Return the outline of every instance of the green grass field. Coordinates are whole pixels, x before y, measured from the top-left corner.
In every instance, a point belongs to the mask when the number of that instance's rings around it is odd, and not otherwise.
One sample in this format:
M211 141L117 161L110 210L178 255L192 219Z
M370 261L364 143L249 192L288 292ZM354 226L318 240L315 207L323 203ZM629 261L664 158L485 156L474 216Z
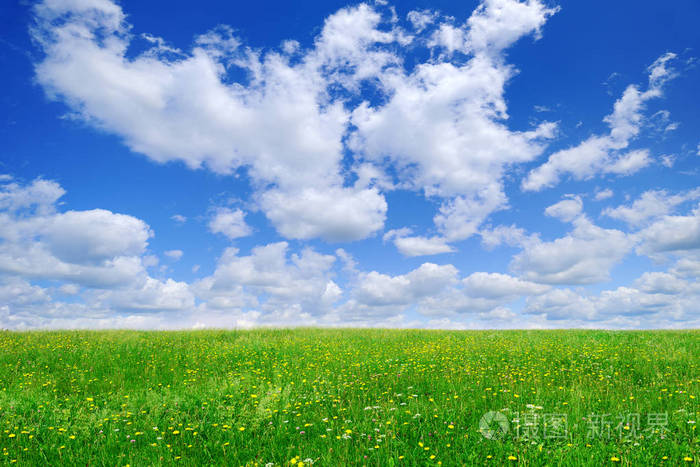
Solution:
M700 332L518 331L452 332L448 331L295 329L285 330L167 332L0 332L0 462L22 465L297 465L570 465L698 465L697 423L700 397Z

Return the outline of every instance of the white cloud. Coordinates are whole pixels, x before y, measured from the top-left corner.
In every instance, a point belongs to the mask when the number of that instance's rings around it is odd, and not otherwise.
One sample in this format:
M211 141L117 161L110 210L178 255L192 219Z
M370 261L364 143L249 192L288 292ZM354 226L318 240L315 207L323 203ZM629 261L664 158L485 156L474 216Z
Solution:
M524 246L523 251L514 256L510 268L520 274L524 279L536 282L551 284L590 284L608 280L610 269L621 261L634 245L634 240L622 231L611 229L604 229L593 224L583 216L573 219L574 229L570 234L549 242L536 240Z
M548 320L588 320L595 319L597 315L594 304L586 298L581 296L569 289L553 289L550 291L541 295L528 298L527 303L526 312L532 314L544 314Z
M70 211L49 217L39 228L37 233L41 235L44 244L50 253L60 260L70 263L84 265L97 265L120 256L133 257L141 255L145 250L149 239L153 234L143 221L127 215L117 214L101 209L96 209L88 211Z
M51 299L50 295L43 288L31 284L27 281L17 277L10 277L0 279L0 303L14 307L22 308L34 305L46 305Z
M610 132L605 135L594 135L575 146L557 152L549 156L547 162L532 170L522 182L522 189L530 191L536 191L556 185L564 175L569 174L578 180L587 179L602 173L612 173L622 175L629 175L648 165L650 161L648 150L640 149L623 152L640 133L646 101L662 96L662 86L675 74L665 66L674 58L675 54L667 53L656 60L649 68L649 83L646 91L642 92L634 85L628 86L620 99L615 102L613 112L602 120L610 126Z
M677 260L673 267L670 271L677 277L683 277L687 278L692 277L700 277L700 255L696 254L695 256L686 253L686 255Z
M457 27L447 23L442 23L437 30L434 31L428 43L429 47L443 47L448 53L452 53L456 51L465 52L468 50L467 34L465 29Z
M634 282L634 286L624 286L609 290L605 290L598 294L582 295L569 289L555 289L540 296L529 298L526 311L531 314L544 314L548 320L561 320L581 326L627 328L675 328L696 325L699 321L695 307L700 296L700 283L683 280L670 273L655 272L644 274Z
M564 222L571 222L582 213L583 205L581 198L579 196L575 196L563 200L550 206L545 209L545 214L551 217L554 217Z
M667 134L678 129L680 126L680 122L670 122L670 112L667 110L659 110L649 117L648 125L662 138L667 136Z
M0 212L0 237L3 241L0 245L0 272L36 279L64 280L95 287L110 287L127 284L144 274L144 264L140 256L144 251L151 233L146 224L136 218L101 210L17 216Z
M665 309L671 311L675 308L674 300L665 294L647 293L631 287L619 287L616 289L602 292L594 301L597 311L602 315L612 315L617 317L626 315L638 317L641 315L648 315Z
M489 214L506 206L506 198L504 193L493 184L470 197L458 196L443 204L434 219L435 225L444 235L448 241L455 241L467 238L478 232L479 227Z
M154 267L158 266L159 262L159 258L155 255L146 255L141 257L141 262L146 268Z
M194 306L194 298L188 291L188 285L170 280L162 281L149 277L145 269L149 263L147 252L148 240L154 235L146 223L134 217L101 209L78 211L56 212L56 202L65 192L57 183L38 179L26 185L12 184L4 187L0 212L0 280L12 285L15 298L6 302L11 305L7 318L15 326L34 326L52 322L56 319L66 320L73 316L79 323L79 317L90 317L90 310L94 310L95 316L104 316L115 310L128 309L134 310L185 309ZM83 302L63 303L54 301L47 290L32 284L35 279L56 284L56 291L76 296L85 288L80 297ZM40 302L42 306L27 307ZM29 292L35 299L30 303Z
M498 226L482 228L479 233L483 246L488 249L494 249L496 246L505 245L513 247L520 246L529 243L538 242L539 238L538 234L528 235L525 230L514 225L507 226L503 225Z
M70 116L120 137L129 148L159 163L174 161L224 174L244 173L252 190L252 210L260 209L283 238L340 242L360 240L382 232L388 211L385 193L397 189L418 191L438 208L426 233L399 228L383 235L406 257L455 252L454 243L478 234L485 248L505 245L522 249L511 261L512 274L475 272L463 278L455 266L426 263L408 273L395 275L363 270L342 248L331 254L280 242L254 247L249 253L227 247L212 274L191 284L148 275L159 259L147 248L153 232L142 219L101 209L59 212L59 201L65 192L57 183L38 179L26 185L0 174L0 325L15 328L38 326L101 327L249 327L259 325L369 325L453 327L504 327L680 325L699 321L691 316L700 297L696 278L700 269L700 207L678 216L675 208L700 196L649 190L631 204L606 208L603 213L638 230L630 232L599 227L584 216L581 196L570 196L545 209L546 215L574 224L570 233L549 241L514 225L483 226L495 212L509 208L504 182L513 166L535 160L557 134L557 124L548 122L520 132L510 128L505 86L518 71L507 62L506 49L524 37L538 38L548 18L558 11L537 0L484 0L464 23L428 10L409 12L407 24L379 6L363 4L342 9L328 17L309 48L289 39L277 49L251 49L225 25L194 38L190 49L176 50L160 37L135 32L119 5L107 0L45 0L34 7L36 23L31 32L45 54L36 65L36 79L51 98L67 104ZM675 55L668 53L650 65L648 87L628 86L603 121L610 129L553 154L521 183L524 190L542 190L569 175L578 180L604 174L629 175L652 163L649 149L631 147L645 126L645 107L675 74L669 66ZM656 260L680 256L668 271L643 273L633 284L599 292L555 288L561 284L587 285L607 280L610 272L634 247ZM234 239L253 233L241 209L221 208L211 213L208 229ZM656 117L665 132L674 129L665 110ZM404 52L409 49L429 58L414 65ZM612 197L612 189L595 192L596 201ZM163 252L175 262L183 256L180 249ZM150 44L145 52L135 53L139 39ZM170 218L181 225L188 218L176 213ZM525 316L514 302L526 298Z
M437 294L448 286L456 282L458 270L453 266L448 265L441 266L433 263L424 263L418 268L404 275L391 276L374 271L361 274L358 280L358 284L354 290L354 294L359 303L371 306L406 305L424 297Z
M419 236L412 236L412 230L408 228L389 230L383 237L384 242L392 240L401 254L408 257L431 255L446 253L455 251L451 246L446 243L446 239L436 236L428 238Z
M440 15L436 12L428 10L412 10L407 14L407 18L411 23L418 33L419 32L423 31L427 26L436 21L439 16Z
M0 210L6 210L11 212L32 207L34 207L41 213L53 211L55 202L63 196L66 192L57 183L41 179L36 179L28 185L21 185L18 183L12 183L0 186ZM12 180L12 177L5 180Z
M614 195L614 193L611 189L607 188L599 191L596 191L594 198L597 202L598 201L604 200L610 198Z
M700 249L700 205L692 210L690 214L685 216L674 216L668 215L664 216L639 232L639 236L641 243L637 249L639 253L652 255L656 253L681 252Z
M676 159L676 156L671 154L660 155L661 163L662 165L668 168L672 168L675 163Z
M351 298L341 309L347 312L351 312L365 319L374 319L402 313L411 308L424 316L434 319L459 319L459 315L468 315L485 325L512 317L513 313L503 305L523 297L546 292L550 286L525 281L504 274L476 272L464 279L458 280L458 270L452 265L440 265L425 263L418 268L406 274L393 276L376 272L359 273L350 292Z
M58 290L62 293L69 295L75 295L79 293L81 289L78 285L74 284L64 284L60 286Z
M523 248L512 264L522 277L498 273L475 272L462 279L455 266L426 263L405 274L393 275L360 271L356 262L341 248L332 256L307 248L293 254L286 241L255 247L245 256L235 248L225 249L212 275L192 283L150 277L144 268L151 263L146 244L152 233L145 223L132 217L101 210L58 212L55 205L45 204L40 213L35 206L45 197L39 192L34 198L22 198L21 208L0 210L0 303L0 326L15 329L40 327L89 328L119 327L124 328L244 327L267 325L338 325L467 328L512 327L680 327L698 323L695 308L700 298L700 285L697 280L700 263L698 253L688 252L665 272L647 272L631 284L596 294L552 287L546 284L586 284L604 279L610 267L638 241L643 245L669 249L688 248L687 238L656 238L661 222L699 222L697 209L687 216L662 215L642 231L629 235L595 226L580 213L573 219L574 231L562 238L546 243L518 228L501 226L481 233ZM386 233L387 241L409 236L408 228ZM552 209L567 218L580 211L577 198L573 209ZM525 315L507 304L526 298ZM344 278L336 279L335 258L342 258ZM88 248L79 253L70 241L74 237ZM686 227L675 229L692 237L694 230ZM409 312L418 313L422 319L407 318ZM180 250L170 250L166 255L179 256ZM49 285L37 285L36 280L49 281ZM24 190L27 186L17 185L12 190ZM700 240L690 246L699 249ZM73 230L83 226L79 235Z
M425 297L417 303L416 310L423 316L434 318L444 317L457 318L460 316L469 316L471 320L477 319L497 308L501 307L505 304L514 301L517 297L511 296L489 297L471 297L463 290L458 287L451 287L440 293Z
M263 310L268 314L279 311L294 309L312 314L317 314L328 309L339 297L342 291L333 281L331 268L336 260L334 256L320 254L310 249L303 250L301 254L288 255L288 244L284 241L254 248L249 256L240 256L237 248L227 248L219 260L214 274L199 281L193 285L198 296L207 301L206 309L241 309L246 308Z
M635 286L640 290L646 293L657 294L657 293L671 295L680 293L688 289L689 285L687 281L679 278L676 275L664 272L645 272L635 282Z
M448 197L436 219L436 224L453 240L464 238L474 233L476 225L492 211L504 207L505 201L500 179L506 164L530 160L541 152L543 139L552 135L550 124L544 124L537 131L522 133L509 131L500 121L507 117L503 95L505 82L510 77L511 69L484 56L477 55L460 68L448 63L422 64L409 75L396 72L385 77L386 85L394 92L386 105L375 109L364 103L354 110L352 120L358 129L352 140L352 148L366 157L380 162L388 156L396 168L403 186L423 190L428 196ZM470 227L460 227L465 216L470 218Z
M175 281L171 278L164 281L148 277L140 287L133 287L126 289L113 289L96 294L95 301L103 306L107 306L111 309L126 311L148 312L163 310L189 310L194 307L195 299L187 283Z
M676 58L676 54L669 52L667 52L656 59L647 69L649 73L649 87L658 89L671 79L675 77L677 74L675 70L667 68L667 63Z
M614 208L611 207L604 209L603 214L609 217L623 221L632 226L640 226L649 220L663 216L670 213L679 205L687 201L700 198L700 189L697 189L673 195L664 190L650 190L645 192L636 200L630 205L621 205Z
M208 224L209 230L213 233L221 233L230 239L234 239L247 236L252 233L252 229L245 223L245 213L240 209L233 210L226 208L218 208Z
M465 292L468 296L481 298L498 299L541 294L548 290L549 286L521 280L515 277L506 274L477 272L467 277L462 281L464 286Z
M565 199L546 208L545 214L565 222L572 222L574 227L569 234L551 241L543 241L538 234L527 235L523 229L501 226L495 229L481 232L484 246L491 247L505 243L511 246L519 246L523 250L512 258L510 268L529 281L546 284L590 284L608 280L610 270L624 258L634 246L636 241L635 236L613 229L604 229L593 224L583 213L583 203L579 196L568 195Z
M674 122L669 124L664 128L664 132L669 132L674 131L678 129L680 125L680 123L676 122Z
M492 212L507 205L500 179L505 164L531 160L542 151L545 139L553 137L555 125L547 121L531 132L512 132L502 123L507 117L503 88L514 71L502 62L501 51L525 35L538 33L547 18L556 11L534 1L523 3L507 0L485 2L474 12L465 25L458 27L446 22L437 25L427 45L453 51L472 52L471 58L459 66L443 61L420 64L410 74L393 68L384 74L381 84L392 96L384 106L373 107L366 101L353 111L352 122L358 129L351 141L351 148L368 158L379 162L388 156L398 171L401 183L405 186L423 190L428 196L447 197L435 219L435 224L447 241L457 241L473 235L482 221ZM434 245L440 243L439 238L414 237L411 243L425 245L428 240ZM422 24L428 19L414 12L411 19Z
M475 53L484 52L497 53L511 45L523 36L533 34L536 39L540 37L540 31L549 16L557 12L559 8L547 8L540 2L533 0L523 2L508 0L486 0L479 6L468 20L469 32L469 46Z
M183 251L181 250L176 249L174 250L169 250L164 252L165 255L171 259L175 261L177 261L181 259L183 255Z
M336 225L325 227L316 205L303 209L304 191L309 185L324 193L332 193L334 200L349 209L360 209L355 217L351 211L348 218L363 221L371 215L371 233L383 220L383 196L370 189L344 190L340 166L348 115L340 101L332 102L326 89L337 81L352 87L353 82L376 73L386 64L396 60L390 52L372 51L373 44L394 41L396 36L376 29L380 16L366 5L342 10L328 18L315 46L301 62L291 66L286 56L271 52L263 56L237 45L241 42L230 36L230 30L222 28L200 37L189 54L165 54L160 39L151 38L156 45L150 50L132 58L125 57L131 39L121 9L111 2L89 3L59 3L48 1L35 6L37 23L32 35L42 44L46 56L36 66L37 78L51 98L60 99L71 107L77 117L121 136L130 148L160 162L178 160L194 168L204 165L219 173L226 173L245 165L260 196L262 208L283 233L305 235L343 230ZM223 82L228 64L238 66L249 74L251 82L247 87ZM324 76L321 69L346 67L349 61L355 68L354 74L332 73ZM353 237L364 231L352 224L348 229ZM289 203L296 206L290 213L284 209ZM289 219L300 214L293 227ZM362 203L371 201L369 209ZM307 218L312 225L303 225Z
M610 173L622 175L629 175L634 173L647 166L651 161L649 155L649 151L645 149L628 152L619 156L616 160L606 167L602 168L604 173Z
M339 187L321 190L314 186L305 188L297 192L284 192L277 190L269 190L261 196L260 203L270 220L276 225L279 232L287 238L307 239L319 237L331 242L351 241L361 239L371 235L383 227L387 209L387 205L383 196L374 188L359 190Z
M444 238L438 237L431 237L429 238L417 236L412 236L408 237L398 237L393 241L399 251L402 255L410 257L439 254L452 252L456 251L451 246L447 244Z
M408 13L414 31L431 30L417 37L398 26L398 19L383 20L380 6L361 5L342 9L328 17L309 50L285 41L280 51L257 52L247 47L224 26L196 38L190 51L175 50L158 37L142 35L153 46L142 54L127 55L133 39L121 8L112 2L59 2L48 0L35 6L36 25L31 32L46 54L36 66L37 79L50 97L67 103L75 117L120 136L131 149L159 162L178 160L193 168L204 166L223 174L246 166L260 208L284 237L304 239L318 237L332 241L350 241L368 237L382 228L387 206L381 189L390 189L382 174L368 179L360 171L370 162L383 169L385 158L398 174L399 186L446 198L434 221L449 242L472 236L488 214L507 205L501 181L505 165L531 160L541 153L546 140L554 135L555 125L547 122L530 131L509 130L503 89L515 70L506 64L503 50L525 35L538 37L546 19L557 11L537 1L488 0L479 6L464 25L454 26L451 20L427 11ZM469 52L469 59L452 62L449 55L422 63L407 71L396 45ZM372 86L387 102L379 104L360 103L362 83ZM227 67L238 67L248 76L242 83L226 83ZM350 174L343 167L343 159L349 151L352 159ZM357 170L358 185L349 188L347 180ZM290 61L290 54L299 54L298 60Z

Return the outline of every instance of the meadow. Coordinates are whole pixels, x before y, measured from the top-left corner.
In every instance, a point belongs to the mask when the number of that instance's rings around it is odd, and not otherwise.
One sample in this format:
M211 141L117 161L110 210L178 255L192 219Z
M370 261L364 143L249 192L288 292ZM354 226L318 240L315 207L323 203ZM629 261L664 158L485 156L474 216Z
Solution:
M324 329L270 329L266 330L167 332L111 331L0 332L0 463L22 465L232 465L283 466L542 465L699 465L697 424L700 394L700 331L451 331Z

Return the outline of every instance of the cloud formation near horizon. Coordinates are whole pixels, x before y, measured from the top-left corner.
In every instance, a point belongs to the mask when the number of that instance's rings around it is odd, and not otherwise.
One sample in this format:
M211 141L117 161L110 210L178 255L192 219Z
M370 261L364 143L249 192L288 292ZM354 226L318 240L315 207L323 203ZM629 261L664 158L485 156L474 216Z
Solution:
M610 201L615 191L596 185L605 177L628 178L659 162L642 137L652 118L649 110L678 76L678 54L667 51L647 64L644 84L630 83L612 103L611 113L599 117L607 129L591 133L566 148L558 145L561 121L539 119L525 129L511 126L506 90L518 70L509 61L508 50L519 41L537 42L560 9L536 0L484 0L467 18L457 19L431 10L414 10L399 18L392 6L364 3L344 8L328 16L310 46L290 39L276 47L256 48L226 25L199 34L187 50L176 49L167 39L136 31L121 6L108 0L46 0L34 6L31 34L43 54L35 64L35 79L50 98L67 106L69 118L118 137L125 146L158 164L175 163L227 177L241 177L250 186L250 197L235 206L202 206L202 222L209 233L231 242L217 257L212 271L189 281L167 277L168 266L188 256L187 245L175 245L160 254L150 248L156 232L146 220L96 207L89 210L62 209L63 187L48 178L16 182L10 175L0 179L0 323L5 327L241 327L257 325L361 325L448 327L686 327L700 324L695 305L700 299L700 196L697 189L649 189L635 199ZM536 214L556 225L556 236L495 219L519 204L519 198L553 190L569 181L590 181L589 192L556 191L555 200ZM411 262L402 273L381 272L357 263L348 245L377 238ZM484 251L509 250L506 270L462 270L450 262L468 240L480 242ZM397 225L390 220L393 194L407 192L433 206L432 222ZM633 255L664 266L640 271L631 283L594 292L582 287L609 282L616 267ZM235 242L254 237L263 224L252 214L261 215L278 237L244 251ZM193 222L182 214L171 215L181 229Z

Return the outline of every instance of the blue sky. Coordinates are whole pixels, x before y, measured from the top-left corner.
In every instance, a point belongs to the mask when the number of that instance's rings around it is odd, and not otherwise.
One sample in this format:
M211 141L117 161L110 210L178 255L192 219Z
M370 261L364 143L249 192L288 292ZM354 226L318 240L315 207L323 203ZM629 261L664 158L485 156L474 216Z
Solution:
M259 2L223 5L218 2L113 2L106 0L48 0L41 2L11 2L0 5L0 109L0 326L7 328L166 328L312 325L459 328L657 328L698 327L700 295L700 135L699 8L695 2L557 2L495 0L481 2L319 3Z

